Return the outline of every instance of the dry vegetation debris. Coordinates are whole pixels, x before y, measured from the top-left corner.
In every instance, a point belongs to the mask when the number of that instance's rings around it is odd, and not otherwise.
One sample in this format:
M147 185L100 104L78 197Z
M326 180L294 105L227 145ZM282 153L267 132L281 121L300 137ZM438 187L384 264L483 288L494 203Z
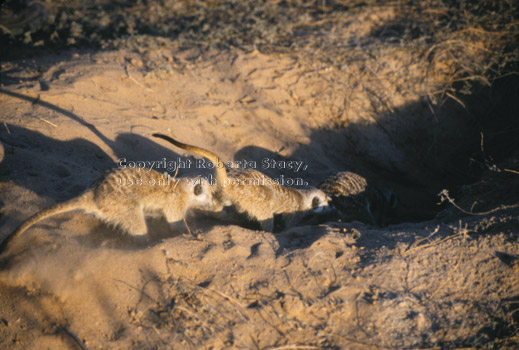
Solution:
M19 2L6 0L0 7L0 40L2 61L72 49L123 50L124 83L153 92L135 72L152 75L175 70L183 71L222 52L255 53L294 58L290 64L299 67L294 76L280 84L293 104L306 107L325 116L311 132L317 133L354 128L341 135L355 151L365 135L362 126L376 124L379 152L386 144L407 150L399 161L407 165L409 177L423 178L435 196L440 190L427 174L467 184L470 177L455 166L462 158L444 156L456 147L457 155L471 161L479 180L451 192L453 201L468 213L486 212L486 216L463 216L453 207L446 208L428 223L395 225L386 231L358 223L335 223L317 227L300 227L273 236L236 227L214 229L195 241L177 236L149 249L133 252L97 246L93 249L71 239L50 248L44 245L15 277L41 283L51 290L45 296L50 316L43 316L46 334L74 327L83 331L80 335L99 348L107 344L136 349L177 347L219 349L231 348L280 349L375 349L480 347L513 349L519 345L519 296L516 289L519 264L517 199L519 186L516 121L509 116L496 123L491 113L475 116L479 105L473 103L501 81L517 76L519 55L519 2L512 0L455 1L267 0L202 1L196 0L73 1L57 0ZM73 250L76 261L103 261L103 264L77 267L93 275L101 266L108 277L121 272L104 261L109 260L115 265L133 262L133 253L162 266L163 272L128 269L143 276L132 283L108 278L104 285L116 288L92 292L85 278L67 275L53 286L54 262L42 250ZM469 115L474 124L495 124L476 153L453 142L458 120ZM86 295L94 305L89 314L107 317L98 340L81 327L68 305L83 306L80 295ZM20 349L25 345L20 337L38 326L36 319L20 326L0 318L0 333ZM314 83L309 107L294 86ZM189 58L165 57L162 48L174 52L196 48ZM392 167L391 159L384 152L375 170ZM10 297L30 305L17 288ZM255 103L254 98L240 95L238 104ZM119 294L131 300L137 295L137 303L122 303ZM329 134L320 134L325 147ZM119 303L113 310L107 299ZM460 118L451 111L466 111ZM487 149L499 139L501 146ZM62 280L75 282L63 288ZM497 149L496 161L488 156ZM38 302L38 291L29 296ZM12 133L24 131L17 126Z

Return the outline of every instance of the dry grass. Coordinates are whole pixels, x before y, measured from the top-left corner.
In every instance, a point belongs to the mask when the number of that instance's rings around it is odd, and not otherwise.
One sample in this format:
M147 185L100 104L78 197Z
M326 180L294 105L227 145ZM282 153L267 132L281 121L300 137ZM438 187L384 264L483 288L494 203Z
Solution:
M500 77L518 73L519 4L514 0L466 2L445 0L407 1L305 1L301 0L283 1L276 0L256 1L141 0L132 2L105 2L93 1L75 2L56 0L47 2L38 22L15 35L4 28L9 26L0 19L4 34L0 39L1 44L11 48L3 53L7 58L28 53L24 49L41 50L91 46L107 48L126 48L141 52L147 49L172 44L179 46L196 46L204 50L214 48L227 50L237 48L248 51L257 49L263 52L286 54L306 58L309 72L318 72L327 67L349 72L350 76L344 74L344 84L339 81L335 85L339 90L322 92L330 102L326 111L336 126L344 127L348 116L361 111L373 118L395 111L398 107L398 95L406 99L410 94L429 105L431 111L451 99L465 108L465 102L459 97L470 94L479 86L487 86ZM8 8L4 8L4 22L10 13ZM362 106L367 97L372 106ZM351 87L352 77L357 83ZM324 74L323 79L334 79Z
M404 133L410 122L402 117L423 116L426 109L434 120L447 103L466 110L466 97L504 77L517 75L519 56L519 3L515 0L466 2L443 0L405 1L318 0L212 1L191 0L81 1L45 1L45 19L18 32L0 20L0 45L7 48L0 59L5 60L56 50L91 47L107 49L123 49L144 55L147 50L163 47L179 49L194 47L207 54L215 50L258 51L275 55L297 57L301 82L306 74L317 76L324 84L316 101L329 122L322 128L339 129L360 122L375 124L393 145L408 149L409 164L426 172L433 168L451 170L447 164L434 162L433 156L436 147L447 147L426 130L416 136L425 140L411 139L413 132ZM474 280L483 276L484 269L501 268L501 278L509 277L518 270L515 262L503 267L492 257L483 257L476 268L470 259L481 249L473 238L484 229L460 226L447 234L438 228L425 231L404 249L394 249L389 256L382 244L375 249L372 244L386 234L386 241L398 245L402 239L397 232L372 233L366 228L363 240L345 245L344 252L332 258L316 254L305 260L307 249L298 249L282 257L298 266L278 269L275 276L286 276L275 286L252 284L242 293L231 293L230 286L215 277L214 286L170 271L180 262L167 259L168 273L135 288L149 303L139 303L127 311L131 325L144 330L142 339L135 340L134 348L158 348L180 343L186 348L228 348L235 344L236 330L251 322L265 333L251 336L250 342L258 349L278 349L393 348L420 346L427 348L453 348L465 346L513 349L518 343L518 301L516 296L506 300L465 278L474 269ZM509 228L517 223L516 199L504 185L501 192L496 191L500 180L487 181L498 200L509 199L512 204L474 210L464 209L467 214L496 214ZM391 281L394 285L377 285L377 278L392 274L402 268L402 275L415 273L415 281ZM489 226L498 242L499 220L490 218ZM148 283L157 287L159 298L144 293ZM461 209L472 206L455 201L444 191L445 198ZM144 61L143 70L154 70L153 62ZM141 88L148 89L132 77L127 69L127 77ZM517 169L511 166L503 170L516 176ZM353 296L346 292L352 285L358 288ZM262 343L262 336L275 340L268 344ZM381 261L369 261L367 251ZM457 313L453 305L472 317ZM487 245L492 249L494 241L488 238ZM210 59L210 54L193 58ZM419 319L423 328L415 329ZM4 15L9 8L3 3Z

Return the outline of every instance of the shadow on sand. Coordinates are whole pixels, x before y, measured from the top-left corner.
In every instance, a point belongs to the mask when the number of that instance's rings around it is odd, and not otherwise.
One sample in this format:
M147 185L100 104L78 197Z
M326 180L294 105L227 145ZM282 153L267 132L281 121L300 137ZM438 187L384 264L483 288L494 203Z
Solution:
M451 101L434 112L422 104L411 105L378 118L377 124L354 124L341 128L312 130L310 143L301 146L287 158L263 148L252 146L237 150L234 160L255 160L260 166L264 158L278 160L302 160L308 167L298 175L308 180L311 185L316 185L328 176L344 170L354 171L380 187L393 189L399 199L398 217L393 222L421 221L433 218L439 207L437 194L444 188L455 189L464 184L473 182L480 173L485 155L482 151L481 134L485 135L484 149L497 160L505 157L517 148L519 142L516 136L519 122L515 117L519 110L516 96L519 90L518 79L512 77L495 82L492 88L482 87L474 94L463 99L466 109ZM117 158L109 155L99 145L84 139L60 141L21 127L6 124L0 131L0 140L4 148L4 154L0 164L0 176L5 181L11 181L55 202L74 197L103 172L118 165L118 159L149 161L177 159L178 154L146 137L127 133L118 135L115 140L110 140L98 129L75 114L50 103L1 88L0 93L43 106L74 120L97 136ZM277 169L266 169L259 166L260 170L272 177L283 175L290 177L295 173ZM190 168L182 175L197 173L201 170ZM493 119L488 118L489 111L493 112Z

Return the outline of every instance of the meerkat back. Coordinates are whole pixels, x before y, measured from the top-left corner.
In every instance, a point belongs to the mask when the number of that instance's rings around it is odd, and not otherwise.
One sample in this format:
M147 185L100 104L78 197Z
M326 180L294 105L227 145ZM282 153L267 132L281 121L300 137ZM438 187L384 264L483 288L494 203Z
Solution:
M297 223L304 217L310 215L318 215L328 209L330 198L321 190L314 188L297 189L283 186L278 183L273 179L262 173L253 169L231 169L229 172L229 178L236 181L236 185L229 189L230 202L238 206L253 219L259 221L263 229L272 233L274 222L274 215L283 221L279 226L283 228L286 228Z
M353 172L345 171L332 176L323 181L318 187L328 194L332 199L332 204L335 206L343 220L348 221L357 220L366 223L377 225L385 225L389 209L397 203L392 192L388 192L387 194L369 183L365 178Z
M196 208L214 210L215 203L211 186L206 180L199 178L187 178L175 179L166 174L161 174L153 170L126 168L112 170L103 179L98 181L80 196L37 213L25 221L0 244L0 253L4 250L10 242L34 224L51 216L70 211L79 210L92 214L102 221L120 228L131 235L140 236L147 234L148 232L145 216L153 212L160 212L172 226L182 220L187 209Z
M166 135L155 133L154 137L162 138L178 147L203 156L209 159L215 164L218 195L224 206L232 205L236 207L237 211L247 215L251 219L258 221L265 231L272 232L274 225L274 214L293 214L298 211L312 210L312 198L306 198L307 193L303 194L294 189L284 187L266 175L254 169L233 169L227 170L221 161L219 156L212 152L199 147L182 143ZM322 191L317 201L322 197L326 202L326 196Z
M143 235L147 233L147 226L144 217L155 213L161 213L169 223L173 226L183 220L187 210L193 208L213 210L215 204L211 187L207 180L196 177L172 178L169 174L147 169L134 169L126 168L116 170L108 175L94 190L94 198L99 214L100 219L115 223L132 235Z
M139 236L147 234L148 229L145 219L146 214L160 211L172 207L173 211L167 210L169 217L164 212L164 215L168 221L176 219L183 213L182 202L175 188L176 180L172 180L168 175L152 170L129 168L122 168L110 172L97 186L93 187L94 201L96 210L91 212L101 220L120 227L126 232L132 235Z

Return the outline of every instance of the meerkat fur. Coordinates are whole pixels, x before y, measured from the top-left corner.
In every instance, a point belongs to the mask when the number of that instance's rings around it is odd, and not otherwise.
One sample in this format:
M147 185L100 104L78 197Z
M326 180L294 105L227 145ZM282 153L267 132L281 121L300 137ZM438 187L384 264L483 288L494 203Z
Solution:
M100 181L77 197L44 210L37 213L25 221L6 238L0 246L0 252L4 251L9 243L33 225L40 221L52 216L69 211L78 210L91 214L102 221L119 227L124 231L134 236L141 236L148 233L145 217L160 214L173 226L180 223L184 218L186 211L191 208L210 210L215 210L215 203L212 188L207 180L200 177L187 177L181 178L171 177L166 173L162 174L154 170L135 168L118 168L110 172Z
M295 223L308 214L316 214L327 210L330 199L324 192L316 188L298 189L284 187L268 176L254 169L244 169L234 168L227 170L219 156L212 152L196 146L184 144L166 135L156 133L152 135L167 141L180 148L200 155L207 158L214 163L216 171L216 187L215 194L223 206L233 205L239 213L245 214L251 219L258 221L263 230L272 232L274 227L274 215L280 214L285 227Z
M355 220L379 226L385 226L390 219L397 205L397 200L395 194L390 189L382 190L373 185L360 175L349 171L344 171L331 176L323 181L318 187L331 197L332 204L339 214L341 219L347 221Z

